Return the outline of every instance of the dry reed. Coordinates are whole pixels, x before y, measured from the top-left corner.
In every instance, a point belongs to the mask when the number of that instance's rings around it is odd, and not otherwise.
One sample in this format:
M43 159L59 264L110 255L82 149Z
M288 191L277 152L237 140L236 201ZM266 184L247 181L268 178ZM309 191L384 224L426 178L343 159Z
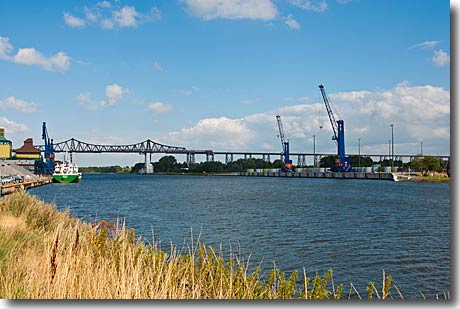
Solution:
M239 254L232 253L225 259L221 249L217 252L212 248L192 239L191 245L179 249L171 245L168 252L161 250L154 244L148 244L135 235L134 230L127 230L123 223L100 221L96 224L87 224L69 216L69 211L59 212L55 208L24 192L18 192L0 199L0 218L11 218L0 222L0 298L15 299L291 299L295 298L312 299L342 299L343 285L334 286L331 269L322 276L318 275L310 279L304 269L301 287L297 287L297 270L288 277L274 265L265 281L258 266L250 273L248 262ZM382 298L392 298L390 292L391 276L383 277ZM368 286L369 299L377 290L373 283ZM352 284L357 295L361 298Z

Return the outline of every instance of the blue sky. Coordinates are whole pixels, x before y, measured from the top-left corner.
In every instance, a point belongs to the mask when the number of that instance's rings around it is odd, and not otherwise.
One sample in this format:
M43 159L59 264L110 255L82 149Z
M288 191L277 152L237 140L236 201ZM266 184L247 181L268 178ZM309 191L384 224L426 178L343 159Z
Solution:
M21 146L24 139L32 136L36 144L41 143L41 122L46 121L50 135L57 142L73 137L88 142L104 144L132 144L149 138L160 143L196 149L264 151L282 151L277 135L276 114L282 115L286 136L291 142L291 151L312 152L312 136L316 135L317 151L335 153L335 148L318 87L322 82L340 116L345 121L347 153L357 153L357 138L361 138L361 153L387 153L392 123L395 129L395 153L407 154L419 153L422 140L425 154L450 154L450 2L442 0L238 0L110 1L0 1L0 123L15 148ZM79 165L131 165L144 159L137 155L79 155Z

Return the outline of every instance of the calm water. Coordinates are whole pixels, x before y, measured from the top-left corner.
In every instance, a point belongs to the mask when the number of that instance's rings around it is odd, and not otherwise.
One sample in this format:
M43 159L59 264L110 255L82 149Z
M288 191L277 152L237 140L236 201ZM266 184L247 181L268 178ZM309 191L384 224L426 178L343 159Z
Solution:
M234 251L240 251L247 257L251 254L251 263L255 266L262 261L262 266L269 269L273 262L284 271L289 272L296 269L302 274L304 266L311 278L318 271L321 275L329 268L333 267L335 283L344 283L344 293L348 294L351 281L363 295L367 284L371 280L381 286L383 269L392 276L405 298L420 298L419 290L432 299L434 294L451 291L450 276L451 211L450 184L398 183L386 181L280 178L176 176L158 175L84 175L82 183L68 185L54 184L31 189L30 193L36 195L47 202L55 202L59 209L70 208L71 213L86 221L125 218L127 226L135 228L138 233L152 240L152 231L163 249L167 250L171 242L181 247L184 243L190 244L190 230L196 236L201 233L201 240L206 244L217 246L222 243L224 249L232 247Z

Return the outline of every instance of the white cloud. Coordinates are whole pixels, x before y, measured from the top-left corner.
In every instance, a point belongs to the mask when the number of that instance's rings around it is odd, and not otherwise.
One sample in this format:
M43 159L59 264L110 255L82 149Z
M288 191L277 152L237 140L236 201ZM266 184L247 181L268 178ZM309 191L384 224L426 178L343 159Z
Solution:
M361 153L388 153L388 141L391 136L390 124L394 124L395 140L395 152L402 154L415 154L420 150L415 142L422 136L426 147L430 146L434 154L450 154L450 92L442 88L429 85L421 86L412 86L407 83L400 83L396 87L386 90L341 92L328 94L332 103L340 113L340 119L345 120L346 149L347 153L357 153L357 139L361 138ZM314 103L284 106L274 110L250 115L237 119L222 117L202 119L193 125L171 133L164 137L172 143L192 149L209 149L225 151L281 151L275 115L281 115L286 137L291 143L291 152L312 152L312 135L316 135L316 150L320 152L335 153L337 145L331 140L332 132L323 101ZM322 119L317 111L324 110Z
M450 61L450 56L445 52L441 49L441 50L434 51L434 55L432 59L432 63L433 62L435 66L442 67L448 65Z
M298 30L302 27L301 26L292 16L292 14L290 14L286 17L285 22L285 23L289 28L293 29Z
M17 123L4 117L0 117L0 127L6 128L7 132L10 133L16 133L25 132L29 131L29 129L25 124Z
M131 28L136 27L140 24L154 21L162 19L159 9L156 7L152 7L150 11L144 13L136 11L138 10L133 6L120 6L117 1L113 4L108 1L97 2L97 3L91 7L83 6L80 10L85 15L82 17L76 17L68 13L64 13L64 22L71 27L77 27L81 28L86 26L90 23L99 24L103 29L126 28Z
M86 92L80 93L76 98L77 103L86 107L90 109L107 108L113 106L121 100L123 96L130 93L129 89L123 88L117 84L106 85L105 92L107 99L98 101L91 99L90 93Z
M152 7L149 13L141 14L139 14L140 19L139 19L141 23L148 22L152 22L157 20L161 20L161 15L160 10L156 7Z
M39 105L38 103L34 102L29 102L10 96L3 100L0 100L0 109L6 109L17 110L23 112L32 112L36 111Z
M96 6L104 8L110 8L112 6L110 2L106 1L101 1L103 2L98 2L97 1Z
M101 107L109 107L114 105L121 99L123 95L129 93L129 90L123 88L117 84L114 84L116 83L106 86L106 90L105 92L107 97L107 101L101 101Z
M436 46L439 42L440 41L427 41L411 46L410 49L419 48L432 48Z
M113 12L113 19L118 26L122 28L125 27L136 27L138 22L139 14L134 7L130 6L126 6L118 10Z
M153 102L155 103L150 103L148 106L148 110L152 111L156 113L160 113L169 112L173 110L172 106L161 102Z
M274 3L270 0L221 0L217 1L213 0L182 0L180 1L186 5L186 11L191 15L207 21L218 18L229 19L273 20L278 14L278 10Z
M49 63L45 57L39 52L37 51L33 48L20 48L17 53L14 57L14 62L21 64L28 65L39 65L47 69L49 69Z
M324 0L289 0L290 3L295 6L302 9L315 12L322 12L326 10L327 10L328 6L326 1Z
M86 92L83 93L81 93L77 96L76 100L79 105L82 105L90 109L97 109L98 105L98 103L90 98L90 93Z
M71 58L64 53L60 52L50 57L46 57L34 48L20 48L17 53L13 58L13 61L16 63L26 65L37 65L48 71L58 71L63 72L67 70L70 66L70 62Z
M0 59L8 60L12 57L9 55L12 50L12 46L10 42L8 37L1 37L0 35Z
M102 20L101 21L101 27L104 29L112 29L114 26L114 22L112 20L108 19L104 19Z
M84 5L82 10L83 10L85 17L85 18L87 21L95 23L101 16L100 9L97 8L95 9L90 8ZM96 6L97 7L98 7L97 3Z
M244 149L255 136L255 132L248 128L244 119L232 119L224 117L219 118L210 118L200 120L195 126L188 128L184 128L177 132L173 132L168 135L168 141L169 139L172 143L194 145L196 147L201 147L219 149Z
M73 28L83 28L85 25L86 24L85 20L82 19L71 15L69 13L65 12L64 15L64 20L67 25Z
M48 57L45 56L34 48L19 48L18 52L14 55L12 54L13 48L10 42L8 37L0 37L0 59L13 62L18 64L29 65L37 65L48 71L54 71L63 72L69 69L71 62L71 58L61 51L52 56Z

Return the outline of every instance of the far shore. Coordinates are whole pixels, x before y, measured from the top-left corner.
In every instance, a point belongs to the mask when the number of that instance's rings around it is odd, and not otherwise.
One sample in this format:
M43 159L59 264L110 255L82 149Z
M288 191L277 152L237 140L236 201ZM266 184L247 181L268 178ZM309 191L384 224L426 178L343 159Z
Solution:
M238 176L240 172L231 172L225 173L211 172L207 173L205 172L201 173L179 172L156 172L152 174L147 174L114 172L109 173L95 172L88 172L84 174L96 175L97 174L101 175L102 174L127 174L150 175L179 175L184 176L182 175L191 176ZM410 175L410 178L404 180L400 180L400 182L406 182L429 183L447 183L451 181L451 178L445 175L428 175L424 176L420 175Z

